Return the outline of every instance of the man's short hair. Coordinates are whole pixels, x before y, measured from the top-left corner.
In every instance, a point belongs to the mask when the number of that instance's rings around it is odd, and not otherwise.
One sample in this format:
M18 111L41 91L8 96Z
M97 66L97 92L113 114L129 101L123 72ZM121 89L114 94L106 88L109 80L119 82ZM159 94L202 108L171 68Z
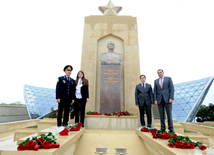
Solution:
M140 80L142 76L144 76L146 79L146 76L145 75L140 75Z
M157 73L159 71L165 72L162 70L164 69L158 69Z

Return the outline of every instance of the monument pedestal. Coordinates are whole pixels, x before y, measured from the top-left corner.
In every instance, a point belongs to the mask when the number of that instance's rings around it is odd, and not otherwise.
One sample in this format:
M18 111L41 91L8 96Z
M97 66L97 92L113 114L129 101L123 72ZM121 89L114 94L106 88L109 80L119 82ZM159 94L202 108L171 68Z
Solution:
M134 129L139 128L139 125L138 116L123 116L117 117L119 116L114 116L96 115L86 115L85 118L85 128L88 129L96 129L113 130L136 130Z
M100 92L100 112L104 114L106 112L120 112L121 110L121 79L120 75L121 69L120 70L121 65L101 65L101 73Z

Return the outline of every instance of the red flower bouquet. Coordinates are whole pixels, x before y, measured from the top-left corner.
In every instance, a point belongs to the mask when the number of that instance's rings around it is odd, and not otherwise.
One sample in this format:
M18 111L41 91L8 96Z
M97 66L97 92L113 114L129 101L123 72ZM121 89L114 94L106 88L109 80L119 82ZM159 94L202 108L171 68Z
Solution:
M200 148L201 150L205 150L206 148L207 147L202 144L204 143L199 142L195 142L189 139L190 138L186 136L186 137L174 135L172 138L170 138L168 142L169 142L168 146L172 148L175 147L175 148L188 149Z
M38 150L43 148L47 149L54 148L59 148L60 146L56 141L56 139L54 135L50 132L46 135L45 134L41 134L41 137L32 137L32 139L28 138L24 141L18 145L17 149L18 151L27 150L31 150L38 151Z
M59 135L64 136L68 136L69 135L69 131L67 127L65 127L60 133L59 131Z
M141 132L149 132L149 129L147 127L143 127L142 129L141 127Z
M111 113L109 112L104 113L104 115L109 116L119 116L117 117L124 116L133 116L133 114L132 114L127 111L123 112L115 112Z
M176 136L178 135L173 132L166 132L161 130L153 129L155 130L151 130L153 131L151 132L154 139L160 138L163 139L168 139L173 137L173 135Z
M77 123L74 125L69 126L69 131L79 131L82 126L82 123Z
M85 114L89 115L102 115L102 113L94 112L93 112L90 111Z

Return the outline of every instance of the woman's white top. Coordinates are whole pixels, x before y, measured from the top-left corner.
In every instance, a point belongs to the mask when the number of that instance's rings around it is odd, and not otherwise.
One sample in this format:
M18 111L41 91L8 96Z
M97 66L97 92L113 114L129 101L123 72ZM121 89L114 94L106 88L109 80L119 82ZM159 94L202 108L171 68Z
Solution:
M78 81L78 83L76 87L76 91L75 94L77 99L82 99L81 90L82 85L83 87L82 81L83 80L79 78Z

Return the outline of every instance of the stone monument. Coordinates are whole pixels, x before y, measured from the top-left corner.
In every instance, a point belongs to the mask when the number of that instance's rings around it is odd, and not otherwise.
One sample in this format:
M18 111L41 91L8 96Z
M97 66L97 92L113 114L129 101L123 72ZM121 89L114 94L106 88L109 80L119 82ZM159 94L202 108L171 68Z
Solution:
M113 5L111 1L105 6L100 6L99 9L104 15L94 15L85 17L84 29L83 38L82 49L81 68L84 72L86 77L89 81L89 96L90 100L86 105L86 111L95 111L100 112L100 97L102 89L101 86L101 82L103 81L101 71L101 66L110 61L109 60L101 62L99 58L100 54L106 53L106 46L109 41L113 41L115 45L115 53L123 55L124 59L120 63L120 79L121 77L120 84L121 107L120 111L128 111L134 114L139 114L139 109L135 105L135 87L139 82L140 68L139 57L138 34L137 25L137 21L136 17L128 16L124 15L122 16L116 15L121 11L122 7ZM108 57L108 53L104 54ZM107 73L112 71L108 71L104 71ZM114 70L113 73L117 73ZM104 72L102 69L102 73Z
M102 53L99 55L99 59L101 62L101 70L100 89L100 111L101 113L110 112L120 112L121 110L121 63L123 60L123 55L121 54L114 53L114 50L115 46L114 42L110 41L107 46L108 50L108 52L106 53Z

